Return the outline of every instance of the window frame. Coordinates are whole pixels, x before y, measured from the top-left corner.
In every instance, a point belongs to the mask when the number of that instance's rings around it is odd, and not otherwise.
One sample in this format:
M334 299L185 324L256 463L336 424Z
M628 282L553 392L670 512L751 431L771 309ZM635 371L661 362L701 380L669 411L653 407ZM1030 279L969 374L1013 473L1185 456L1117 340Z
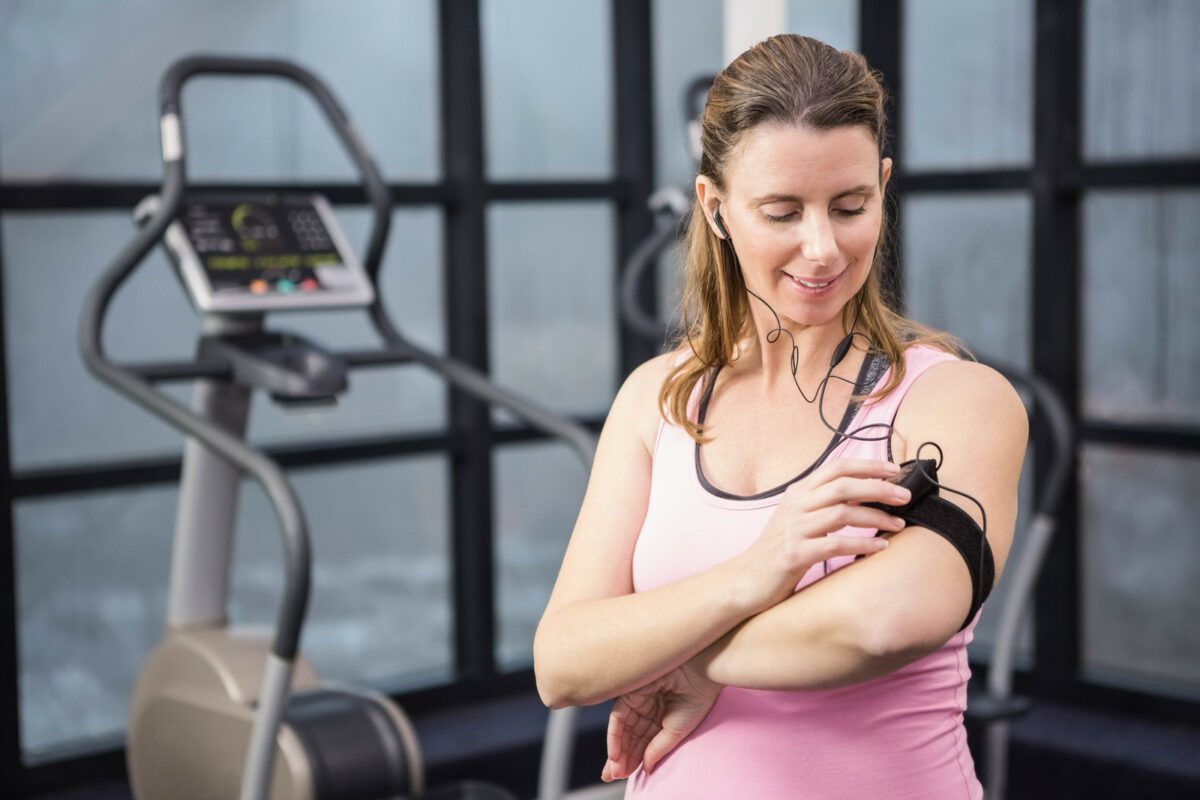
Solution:
M608 180L488 181L484 156L481 0L437 0L443 172L439 181L389 184L397 207L437 207L443 211L445 340L449 355L488 370L486 211L491 202L608 200L616 209L616 256L612 279L619 288L624 262L654 225L644 200L654 190L651 0L610 0L612 35L614 173ZM1200 451L1200 426L1127 424L1080 418L1081 206L1084 192L1102 187L1200 187L1200 158L1089 165L1081 162L1083 0L1035 0L1034 157L1030 168L905 173L900 158L894 181L897 278L903 276L899 220L906 196L1000 189L1025 190L1033 196L1033 368L1063 394L1081 443L1115 443L1153 450ZM512 443L546 440L543 435L523 426L494 426L486 407L455 390L448 391L447 429L274 448L268 452L288 469L437 452L450 456L452 565L456 682L416 690L396 688L393 697L417 714L535 689L532 669L502 674L496 665L492 451ZM32 765L21 754L13 503L24 498L177 482L180 466L178 458L133 460L13 472L10 454L5 329L0 325L0 700L0 775L21 796L124 777L124 750L113 745ZM1016 690L1029 695L1151 718L1200 724L1200 702L1089 681L1081 671L1078 470L1073 462L1056 534L1036 590L1036 665L1016 675ZM158 186L146 181L3 181L0 164L0 211L128 209ZM859 50L888 78L891 154L901 150L903 3L892 0L859 0ZM656 351L656 346L617 322L620 379ZM366 204L360 188L348 183L297 183L288 190L321 192L338 204ZM1035 470L1044 470L1047 435L1034 420ZM644 308L654 310L658 298L648 280L639 297ZM202 188L254 191L257 185L206 184ZM971 663L975 681L986 681L987 664ZM0 240L0 311L3 307L3 244ZM576 419L598 432L602 417Z
M1075 444L1119 444L1150 450L1200 453L1200 426L1143 422L1124 423L1088 418L1081 411L1083 270L1081 251L1083 197L1088 191L1104 188L1195 188L1200 186L1200 158L1132 160L1089 165L1082 158L1083 45L1085 0L1034 0L1033 161L1029 168L969 169L905 172L900 158L892 182L896 204L895 243L897 286L904 287L900 220L906 197L1020 189L1032 196L1031 311L1032 368L1061 394L1073 424ZM1079 519L1080 473L1074 453L1052 540L1034 596L1035 663L1032 669L1016 671L1015 690L1033 698L1070 703L1167 722L1200 723L1200 703L1166 693L1148 693L1133 685L1118 685L1089 679L1082 667L1082 582ZM860 0L860 52L885 75L890 95L889 128L893 133L889 156L902 151L900 116L903 106L903 0ZM1049 466L1046 454L1052 443L1042 420L1036 416L1031 432L1035 474L1044 474ZM972 681L987 682L987 663L972 661ZM1040 500L1043 487L1036 484L1035 500Z

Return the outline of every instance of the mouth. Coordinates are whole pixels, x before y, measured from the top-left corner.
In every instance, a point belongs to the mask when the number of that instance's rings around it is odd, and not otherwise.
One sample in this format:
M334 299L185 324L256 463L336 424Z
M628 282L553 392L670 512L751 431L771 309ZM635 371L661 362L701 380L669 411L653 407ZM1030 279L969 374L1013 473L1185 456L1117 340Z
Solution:
M831 277L823 278L799 277L783 271L792 286L806 296L819 296L829 293L839 282L845 271Z

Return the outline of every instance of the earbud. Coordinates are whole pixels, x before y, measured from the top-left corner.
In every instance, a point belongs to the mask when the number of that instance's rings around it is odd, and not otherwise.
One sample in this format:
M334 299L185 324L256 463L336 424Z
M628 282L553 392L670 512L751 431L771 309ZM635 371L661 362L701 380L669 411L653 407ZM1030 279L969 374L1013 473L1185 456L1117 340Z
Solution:
M719 208L719 203L714 207L713 216L713 221L721 235L721 238L727 241L731 241L731 237L721 218Z

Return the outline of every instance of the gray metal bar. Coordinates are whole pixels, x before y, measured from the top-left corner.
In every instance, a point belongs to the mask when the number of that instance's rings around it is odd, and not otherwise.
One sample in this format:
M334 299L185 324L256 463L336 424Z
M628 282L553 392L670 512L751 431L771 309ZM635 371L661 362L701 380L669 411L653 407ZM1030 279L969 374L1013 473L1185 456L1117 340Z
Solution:
M251 737L242 776L240 800L262 800L269 796L277 734L290 688L293 661L269 653L258 701L258 707L251 733Z
M226 620L229 568L235 533L241 472L222 456L196 439L189 438L185 446L170 575L167 625L173 627L223 624ZM248 387L227 383L196 381L192 410L201 418L212 421L233 437L244 440L251 398Z
M563 800L569 787L570 770L575 743L578 708L568 707L550 711L540 766L538 800Z
M1013 383L1032 392L1032 415L1046 420L1051 448L1042 461L1050 466L1021 557L1006 570L1010 588L1000 609L997 633L988 670L987 695L1002 705L1012 697L1012 679L1022 618L1033 601L1038 579L1056 528L1055 512L1063 495L1072 457L1073 435L1069 416L1057 392L1039 376L984 359ZM988 800L1004 800L1007 780L1009 720L989 720L984 733Z

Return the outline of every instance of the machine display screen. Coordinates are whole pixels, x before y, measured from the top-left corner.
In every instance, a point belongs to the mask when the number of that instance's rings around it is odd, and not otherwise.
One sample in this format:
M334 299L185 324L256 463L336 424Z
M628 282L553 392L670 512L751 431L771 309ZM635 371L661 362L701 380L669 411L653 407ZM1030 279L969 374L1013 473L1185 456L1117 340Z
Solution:
M188 203L180 214L189 242L200 261L214 294L232 290L259 295L305 293L338 287L338 273L347 269L329 231L313 203L307 198L267 196L250 202L207 200Z

